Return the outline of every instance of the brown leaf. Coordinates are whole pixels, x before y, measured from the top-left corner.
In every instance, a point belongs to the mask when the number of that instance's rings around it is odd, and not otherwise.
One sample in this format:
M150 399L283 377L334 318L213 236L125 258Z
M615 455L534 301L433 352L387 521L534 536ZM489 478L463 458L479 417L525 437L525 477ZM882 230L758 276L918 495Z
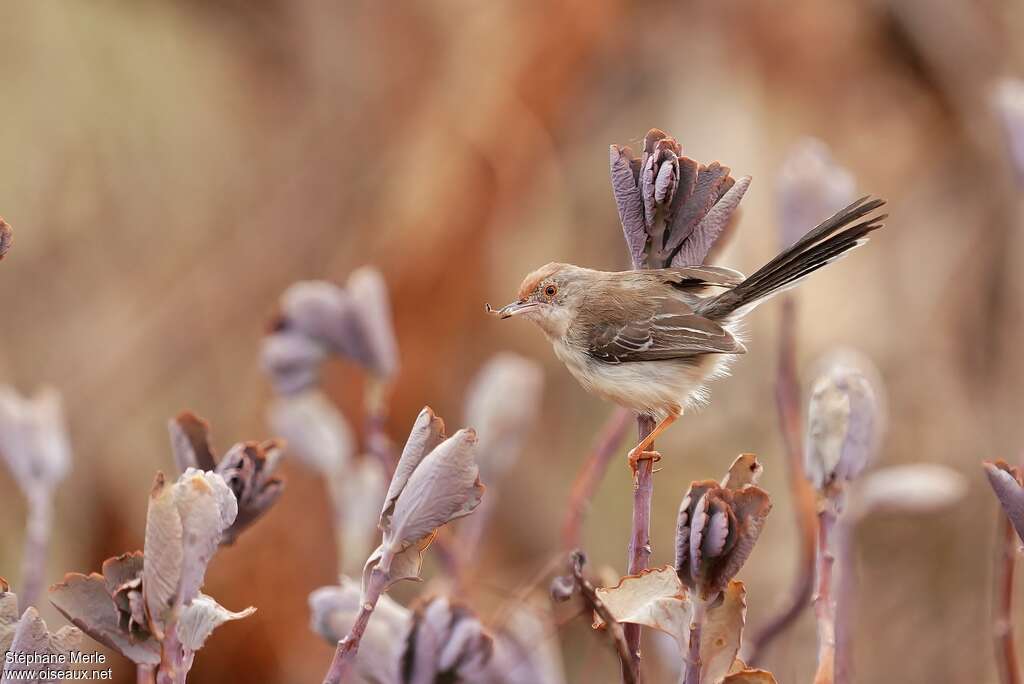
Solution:
M688 639L691 608L687 594L673 567L665 566L661 568L646 570L637 575L624 576L616 587L598 587L595 592L617 622L643 625L670 634L684 649ZM595 628L603 625L603 621L596 616Z
M201 470L213 470L216 466L212 449L209 443L209 423L187 410L168 422L168 427L172 448L179 471L183 472L190 467L197 468Z
M721 684L777 684L773 675L768 671L760 669L745 669L738 672L732 673L728 675L722 680Z
M107 590L104 578L95 573L88 576L74 573L65 576L64 581L50 587L50 601L67 619L95 640L119 652L137 664L157 665L160 661L160 644L153 638L132 638L119 624L118 612Z
M239 535L270 509L283 492L284 482L272 476L282 455L281 445L276 439L265 442L247 442L234 445L224 456L216 469L237 500L238 513L233 522L224 532L221 544L232 545Z
M760 477L763 471L763 466L759 463L755 454L746 453L739 456L734 460L721 484L721 487L732 490L738 490L749 484L756 484Z
M745 587L741 581L730 581L722 595L721 602L714 605L708 610L701 634L701 643L702 681L717 682L727 674L733 664L740 647L746 614Z

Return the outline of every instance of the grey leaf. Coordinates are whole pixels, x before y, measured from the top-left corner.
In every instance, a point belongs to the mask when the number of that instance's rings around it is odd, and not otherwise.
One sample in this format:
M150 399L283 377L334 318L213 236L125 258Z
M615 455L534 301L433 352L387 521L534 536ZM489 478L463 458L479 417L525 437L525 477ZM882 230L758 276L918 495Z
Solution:
M245 618L256 612L256 607L251 607L239 612L233 612L226 609L209 596L200 593L183 609L177 625L177 634L183 646L190 651L194 652L201 649L209 635L219 626L225 622Z
M422 460L445 438L444 423L442 419L434 414L430 407L424 407L418 415L408 438L386 494L380 517L379 525L382 530L389 529L396 502L399 496L408 483L409 479Z
M740 178L734 183L700 221L672 259L671 263L672 267L682 267L703 264L707 258L708 254L731 220L751 181L750 176Z
M413 617L414 625L410 632L402 659L406 669L404 681L410 684L434 684L439 677L446 674L458 681L479 682L493 654L493 641L476 616L467 609L452 605L446 597L438 597L433 599L416 611Z
M353 455L354 441L350 428L338 409L318 390L311 390L303 393L278 398L272 404L268 413L268 419L274 433L285 439L289 453L318 472L325 475L342 471Z
M187 606L197 594L203 583L207 565L220 544L223 532L233 523L237 515L237 503L234 495L219 474L188 469L173 486L175 506L181 519L183 551L181 558L181 573L177 596L178 604Z
M310 389L318 384L321 364L326 359L327 350L323 343L298 330L284 329L269 334L262 341L260 356L262 369L270 376L275 388L279 394L288 395Z
M72 651L79 650L81 639L81 631L73 627L66 626L51 634L46 625L34 607L30 607L25 610L17 626L11 646L12 652L45 656L63 655L67 659ZM67 664L58 662L38 664L32 663L22 665L12 662L5 664L3 682L48 682L56 679L56 674L67 671ZM22 675L15 678L15 672Z
M983 465L990 484L1020 538L1024 541L1024 491L1019 480L1019 476L1004 460L994 462L985 462Z
M66 575L64 581L52 587L49 594L51 603L70 621L95 640L121 653L127 658L138 664L157 665L160 661L160 646L156 639L133 637L120 626L117 610L105 585L104 578L97 574L87 576L74 573Z
M631 166L632 154L631 149L610 145L610 168L612 189L626 242L634 268L642 268L647 238L643 202Z
M347 282L347 289L352 303L362 322L361 327L366 337L366 348L370 350L372 361L369 365L370 371L382 378L391 379L398 371L398 348L393 329L392 318L386 284L380 272L373 267L364 267L352 272Z
M151 626L159 630L158 636L162 636L165 613L173 606L181 577L183 548L182 543L183 533L182 522L176 506L173 485L168 485L162 472L157 474L153 488L150 494L145 534L144 551L143 590L148 612L153 622Z

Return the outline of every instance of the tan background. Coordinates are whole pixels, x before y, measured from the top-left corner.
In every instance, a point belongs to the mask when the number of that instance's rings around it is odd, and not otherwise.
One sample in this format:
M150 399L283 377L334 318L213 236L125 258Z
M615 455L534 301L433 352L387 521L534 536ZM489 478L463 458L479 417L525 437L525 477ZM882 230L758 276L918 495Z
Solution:
M569 483L609 408L579 391L533 328L483 318L483 301L505 302L527 270L552 259L616 269L627 259L607 181L607 144L634 143L653 125L673 132L689 154L753 176L738 234L721 261L748 271L770 257L776 245L775 171L792 143L804 134L820 136L857 177L860 188L890 199L891 226L866 249L801 288L801 368L837 344L854 346L875 359L889 387L890 431L880 458L885 463L931 460L952 465L970 477L969 497L956 511L927 517L874 519L862 531L857 667L862 682L993 682L987 608L995 508L977 464L981 458L1013 455L1024 443L1021 414L1023 218L986 90L993 76L1021 70L1022 9L997 2L780 2L525 2L344 3L271 1L159 2L5 2L0 10L0 212L15 228L14 249L0 267L0 379L26 390L50 382L65 393L75 454L73 474L61 489L48 582L68 571L96 569L105 557L141 545L147 491L157 468L173 469L164 429L166 418L186 406L211 419L217 444L267 436L264 413L270 390L256 363L262 328L284 286L298 278L344 278L357 264L378 264L392 288L403 367L388 429L398 438L425 402L457 425L463 389L478 365L497 349L512 349L542 362L548 383L541 424L522 463L508 476L481 564L477 601L485 611L550 559ZM317 682L331 651L307 630L306 595L334 577L334 553L323 486L297 463L287 463L288 489L277 510L213 563L206 590L232 609L257 605L255 617L223 627L197 658L191 681ZM661 444L664 469L657 477L653 537L656 563L669 562L676 505L690 479L718 476L740 450L760 453L777 507L747 568L750 622L756 624L783 600L795 564L795 542L771 389L778 305L768 304L752 315L750 354L714 390L710 409L685 419ZM629 519L628 472L617 461L597 497L584 540L594 565L624 566ZM563 630L569 681L612 681L613 658L579 620ZM810 612L767 656L781 682L809 681L815 655ZM9 477L0 473L0 573L17 584L24 508ZM360 375L337 363L327 377L331 394L358 425ZM131 670L115 657L118 681L131 681ZM584 676L584 658L599 659Z

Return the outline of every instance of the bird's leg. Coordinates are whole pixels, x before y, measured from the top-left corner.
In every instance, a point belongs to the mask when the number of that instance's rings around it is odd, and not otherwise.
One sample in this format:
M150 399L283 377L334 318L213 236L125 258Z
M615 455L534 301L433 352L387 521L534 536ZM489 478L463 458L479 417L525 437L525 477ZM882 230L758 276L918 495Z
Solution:
M647 452L648 448L652 445L656 438L674 422L678 418L678 414L671 414L671 413L659 423L655 427L648 436L641 440L628 454L628 463L636 479L638 469L638 461L644 458L653 458L657 461L660 457L655 457L656 452Z

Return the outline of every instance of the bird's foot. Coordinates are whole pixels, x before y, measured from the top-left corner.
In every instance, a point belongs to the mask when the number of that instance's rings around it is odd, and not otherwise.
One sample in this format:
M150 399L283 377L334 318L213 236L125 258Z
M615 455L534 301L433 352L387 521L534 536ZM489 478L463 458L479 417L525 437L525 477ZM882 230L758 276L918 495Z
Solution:
M628 464L632 472L634 487L638 486L639 472L639 461L644 460L651 460L652 464L660 461L662 457L658 451L648 451L637 448L630 451L628 455Z

